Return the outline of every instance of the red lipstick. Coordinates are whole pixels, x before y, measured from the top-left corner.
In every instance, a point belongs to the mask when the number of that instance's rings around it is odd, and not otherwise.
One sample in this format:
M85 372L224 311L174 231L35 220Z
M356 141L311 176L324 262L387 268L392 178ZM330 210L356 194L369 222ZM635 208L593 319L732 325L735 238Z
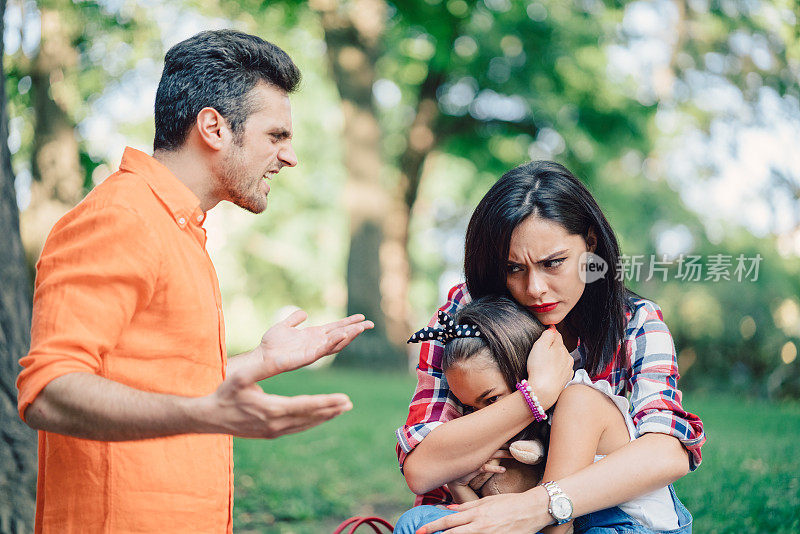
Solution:
M551 311L558 305L557 301L552 303L548 303L540 305L535 305L528 307L535 313L546 313Z

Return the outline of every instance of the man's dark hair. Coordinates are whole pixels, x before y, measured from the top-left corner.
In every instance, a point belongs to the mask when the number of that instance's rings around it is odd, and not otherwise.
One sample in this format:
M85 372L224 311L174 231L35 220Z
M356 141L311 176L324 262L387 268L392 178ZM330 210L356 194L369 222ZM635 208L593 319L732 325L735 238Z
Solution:
M247 97L249 91L261 81L290 93L296 89L300 81L300 71L284 50L256 36L233 30L203 31L173 46L166 54L163 72L155 97L155 127L154 150L175 150L182 146L199 112L206 107L214 108L224 117L235 134L239 134L249 114L254 111Z

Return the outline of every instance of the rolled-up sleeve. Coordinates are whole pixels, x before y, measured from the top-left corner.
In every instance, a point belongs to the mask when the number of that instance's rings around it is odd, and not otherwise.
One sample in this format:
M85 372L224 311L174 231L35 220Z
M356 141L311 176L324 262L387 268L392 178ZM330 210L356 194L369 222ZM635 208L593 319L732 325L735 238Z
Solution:
M109 205L101 207L85 206L79 216L67 216L56 225L47 240L38 263L34 294L30 352L20 360L22 369L17 381L19 415L25 420L25 411L45 386L58 377L75 371L102 375L104 355L114 348L122 332L138 308L145 306L153 296L158 274L158 251L153 249L154 240L146 223L138 214L127 208Z
M649 301L640 301L629 324L627 338L628 342L627 353L631 364L629 382L632 417L639 434L660 433L671 435L679 439L690 454L690 470L696 469L701 463L701 448L706 440L702 421L695 415L684 410L682 404L682 396L677 384L679 377L676 354L672 337L657 306Z
M437 341L421 342L419 361L417 368L417 386L409 406L408 416L405 424L396 430L397 443L396 450L401 469L408 454L436 427L462 415L462 406L451 393L441 370L441 361L443 353L443 345ZM470 300L465 284L460 284L450 289L447 302L439 309L451 315ZM428 327L437 325L438 310L428 324Z

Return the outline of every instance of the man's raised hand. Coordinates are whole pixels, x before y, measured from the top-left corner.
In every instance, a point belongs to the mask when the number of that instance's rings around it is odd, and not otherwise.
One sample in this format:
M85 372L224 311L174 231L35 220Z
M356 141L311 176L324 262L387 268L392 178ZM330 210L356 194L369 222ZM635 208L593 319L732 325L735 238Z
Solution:
M308 317L303 310L297 310L284 320L271 327L263 336L260 344L253 352L263 373L256 381L284 372L294 370L312 363L322 357L339 352L361 333L374 327L373 323L359 313L340 320L319 326L302 328L298 326Z
M269 377L305 366L326 355L334 354L344 348L357 336L375 325L359 314L317 327L298 327L308 316L301 310L297 310L284 320L276 324L265 333L258 347L247 354L230 359L226 378L216 391L204 399L204 408L202 412L208 432L221 432L243 437L271 438L306 430L353 408L349 398L343 394L305 395L286 397L265 393L257 383Z

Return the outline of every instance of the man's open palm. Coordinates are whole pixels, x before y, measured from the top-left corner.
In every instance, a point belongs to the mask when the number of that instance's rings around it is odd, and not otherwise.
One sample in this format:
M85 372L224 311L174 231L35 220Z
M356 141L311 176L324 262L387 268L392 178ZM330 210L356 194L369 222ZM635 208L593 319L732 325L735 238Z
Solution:
M267 374L258 380L303 367L327 355L337 353L349 344L357 335L374 326L372 322L365 320L364 316L359 314L353 315L338 321L319 326L302 328L298 326L308 317L303 310L297 310L284 320L271 327L263 336L260 344L255 350L263 364L262 370Z

